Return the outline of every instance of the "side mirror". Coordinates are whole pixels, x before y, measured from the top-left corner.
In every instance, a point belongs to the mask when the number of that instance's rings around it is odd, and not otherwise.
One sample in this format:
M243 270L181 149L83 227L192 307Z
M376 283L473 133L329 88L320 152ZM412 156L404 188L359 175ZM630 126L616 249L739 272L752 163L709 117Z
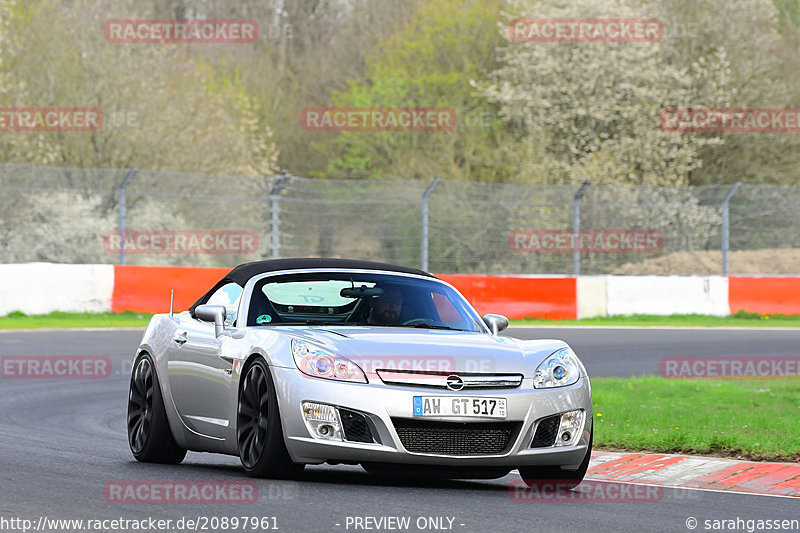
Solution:
M220 305L201 305L195 308L195 315L197 319L207 322L213 322L215 327L215 336L219 337L222 333L224 329L224 323L226 316L226 310L224 306Z
M499 332L505 330L509 325L509 320L505 316L494 314L487 314L482 317L484 322L489 328L493 335L498 335Z

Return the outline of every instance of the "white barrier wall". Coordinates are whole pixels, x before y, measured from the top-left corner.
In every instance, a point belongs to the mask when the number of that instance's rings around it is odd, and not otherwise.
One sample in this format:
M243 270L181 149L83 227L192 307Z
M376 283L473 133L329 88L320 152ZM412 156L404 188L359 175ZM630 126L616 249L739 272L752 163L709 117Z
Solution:
M579 276L575 281L575 310L578 318L619 315L644 314L654 315L695 314L724 316L730 314L728 278L720 276L615 276ZM115 267L111 265L76 265L41 263L0 265L0 317L17 310L29 314L45 314L55 311L90 312L107 312L111 310ZM564 278L557 278L558 283L563 283Z
M652 315L697 314L724 316L730 314L728 299L728 278L719 276L606 276L606 315L648 314ZM582 295L578 284L578 308L581 309L581 299L592 298L591 294Z
M82 265L38 263L0 265L0 316L4 316L14 311L21 311L26 314L45 314L55 311L90 312L110 312L114 281L114 265Z
M604 317L608 315L607 276L582 276L577 278L577 284L576 288L577 296L576 306L578 319L594 317Z

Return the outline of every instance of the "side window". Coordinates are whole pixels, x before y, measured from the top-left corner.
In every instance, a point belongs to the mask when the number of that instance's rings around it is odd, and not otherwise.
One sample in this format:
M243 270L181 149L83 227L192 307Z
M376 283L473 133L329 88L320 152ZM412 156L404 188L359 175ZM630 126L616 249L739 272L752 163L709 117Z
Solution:
M237 317L241 296L243 291L242 287L235 283L231 282L221 287L213 293L206 304L219 305L223 305L226 309L226 325L233 325Z

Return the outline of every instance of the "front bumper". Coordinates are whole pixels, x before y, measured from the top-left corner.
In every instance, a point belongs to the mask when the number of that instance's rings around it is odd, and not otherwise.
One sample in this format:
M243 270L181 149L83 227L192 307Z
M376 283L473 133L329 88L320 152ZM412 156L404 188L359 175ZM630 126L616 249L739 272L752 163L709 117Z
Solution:
M442 455L410 452L405 449L392 423L392 418L413 419L413 396L451 396L459 394L451 391L384 384L378 379L366 384L349 383L308 377L295 368L272 367L286 445L292 460L298 463L318 464L328 461L360 463L396 463L469 467L559 465L567 469L577 469L586 454L592 423L592 403L589 382L584 377L572 386L554 389L534 389L531 378L524 379L520 387L513 389L473 390L462 392L466 396L507 397L507 422L520 422L521 428L505 452L494 455ZM381 444L323 440L313 437L304 422L301 405L305 401L329 404L361 413L368 418ZM542 419L577 409L585 410L584 426L576 443L571 446L530 448L537 423ZM492 422L490 420L467 417L425 417L425 419L447 422Z

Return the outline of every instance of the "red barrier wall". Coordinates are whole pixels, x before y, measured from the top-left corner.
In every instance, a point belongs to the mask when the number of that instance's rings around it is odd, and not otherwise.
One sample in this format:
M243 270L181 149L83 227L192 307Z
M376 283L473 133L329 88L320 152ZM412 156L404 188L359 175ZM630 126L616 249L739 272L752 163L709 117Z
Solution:
M535 278L504 276L466 275L436 275L457 288L481 314L490 313L502 314L511 318L539 317L553 319L577 319L577 291L575 278ZM176 311L185 310L228 272L227 268L174 267L149 266L114 266L115 276L112 303L112 312L130 311L163 313L168 311L171 288L175 291L174 307Z
M132 311L158 313L167 313L169 308L170 290L174 288L174 308L175 312L187 309L231 269L225 268L165 267L160 266L114 266L114 286L112 296L112 312Z
M532 317L554 319L577 319L577 283L575 278L536 278L509 276L467 275L436 275L438 277L452 284L469 300L479 313L498 313L514 319Z
M743 308L746 312L755 312L769 314L800 314L800 277L729 277L729 303L731 314Z

